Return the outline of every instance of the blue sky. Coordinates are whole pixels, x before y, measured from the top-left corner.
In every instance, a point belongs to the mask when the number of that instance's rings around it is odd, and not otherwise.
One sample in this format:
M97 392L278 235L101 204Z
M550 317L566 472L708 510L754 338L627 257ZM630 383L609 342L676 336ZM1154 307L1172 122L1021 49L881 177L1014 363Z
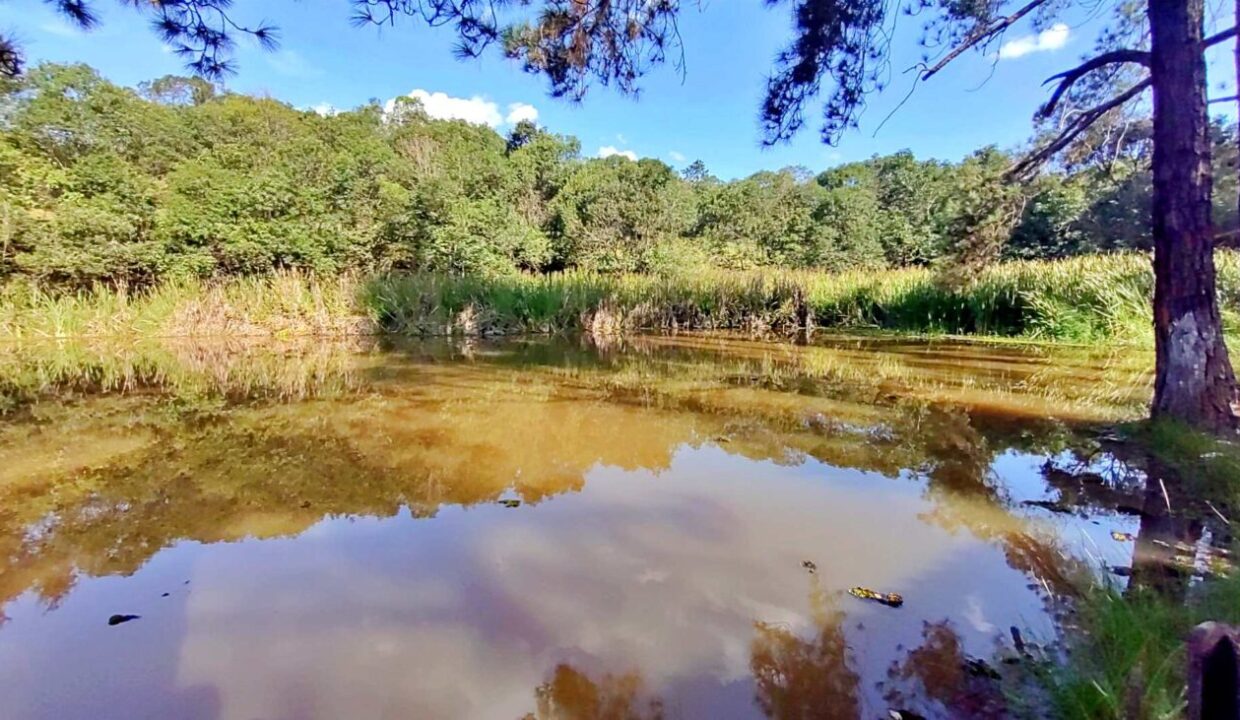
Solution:
M505 128L507 119L536 115L540 125L579 137L585 156L614 151L658 158L678 167L701 158L714 173L726 179L796 164L819 170L835 164L908 148L919 156L956 160L986 143L1015 148L1030 137L1032 112L1048 96L1042 80L1079 62L1109 14L1107 0L1081 3L1096 10L1065 14L1062 25L1039 34L1029 23L1017 26L986 56L971 52L917 90L876 134L878 124L906 94L912 77L901 72L919 59L917 22L909 19L897 28L890 86L870 103L859 130L848 133L837 148L823 145L812 125L791 143L764 149L759 142L758 108L773 56L790 38L791 19L787 3L770 9L760 0L705 0L703 10L685 9L681 25L687 65L683 76L670 65L656 69L643 80L640 98L624 97L607 88L594 88L581 105L547 97L545 83L494 53L467 62L453 59L451 31L428 28L408 19L391 28L353 28L346 0L236 0L233 15L244 21L270 20L280 27L281 48L270 53L243 42L236 55L240 71L226 81L230 90L271 96L300 107L327 106L345 108L419 91L433 112L460 114ZM0 0L0 26L18 36L31 60L79 61L91 64L113 81L128 85L184 69L148 30L140 15L109 0L96 0L104 20L100 28L84 34L59 18L39 0ZM1219 49L1212 59L1212 94L1229 95L1230 47Z

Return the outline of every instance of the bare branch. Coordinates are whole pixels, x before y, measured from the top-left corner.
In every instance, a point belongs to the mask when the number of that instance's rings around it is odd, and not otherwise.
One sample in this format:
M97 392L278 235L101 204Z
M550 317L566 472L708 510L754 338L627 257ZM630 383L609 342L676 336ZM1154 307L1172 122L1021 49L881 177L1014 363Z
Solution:
M1152 82L1150 78L1146 78L1119 95L1074 117L1049 143L1028 155L1007 171L1007 178L1016 180L1027 178L1030 173L1066 147L1077 137L1107 113L1136 98L1151 86Z
M1043 84L1047 84L1057 80L1061 81L1049 100L1037 112L1038 118L1046 118L1052 114L1065 93L1080 79L1089 73L1110 65L1128 63L1135 63L1148 67L1150 62L1150 52L1128 49L1123 49L1104 53L1072 69L1048 78Z
M1233 95L1222 97L1209 99L1207 104L1214 104L1228 102L1235 102L1240 100L1240 95Z
M1202 43L1203 47L1210 47L1237 36L1238 27L1233 27L1228 29L1207 37L1203 39Z
M1004 31L1041 5L1045 4L1048 0L1033 0L1010 15L999 19L993 23L972 33L934 65L923 70L920 74L921 80L926 80L939 72L947 65L969 49L979 44L983 44Z

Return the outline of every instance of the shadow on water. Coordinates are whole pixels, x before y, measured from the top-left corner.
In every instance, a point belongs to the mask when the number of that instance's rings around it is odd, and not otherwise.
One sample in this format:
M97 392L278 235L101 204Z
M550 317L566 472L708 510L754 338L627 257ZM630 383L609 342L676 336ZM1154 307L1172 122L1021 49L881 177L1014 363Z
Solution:
M1006 711L991 680L967 671L970 659L992 656L1012 624L1050 640L1057 596L1090 564L1126 565L1133 546L1110 533L1138 536L1134 581L1156 533L1147 483L1091 437L1093 427L1141 414L1150 385L1143 358L1087 351L831 338L796 346L717 336L635 338L602 346L583 339L414 343L382 339L287 345L195 344L21 346L0 354L0 692L17 717L127 717L153 709L180 717L494 716L543 718L756 717L869 716L900 706L931 717L999 717ZM898 611L846 595L855 584L903 593L908 600ZM113 612L143 616L116 628L102 622Z

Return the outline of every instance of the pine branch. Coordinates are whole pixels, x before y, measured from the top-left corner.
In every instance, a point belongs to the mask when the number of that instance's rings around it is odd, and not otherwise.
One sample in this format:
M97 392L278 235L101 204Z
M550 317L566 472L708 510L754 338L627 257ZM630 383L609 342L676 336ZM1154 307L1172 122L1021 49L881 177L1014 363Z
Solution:
M1037 114L1038 118L1046 118L1052 114L1065 93L1079 80L1089 73L1107 66L1117 64L1134 63L1149 67L1151 57L1149 52L1129 49L1121 49L1102 54L1072 69L1048 78L1043 84L1047 84L1057 80L1061 81L1049 100L1040 108Z
M1009 179L1022 179L1063 149L1108 112L1122 106L1140 95L1152 85L1152 79L1146 78L1122 93L1109 100L1079 114L1068 123L1053 140L1024 158L1005 173Z
M1014 24L1026 15L1047 2L1047 0L1033 0L1012 14L972 33L933 66L922 70L919 78L923 81L929 79L966 51L971 48L988 41Z
M1210 47L1237 36L1238 27L1233 27L1205 38L1202 42L1203 47Z

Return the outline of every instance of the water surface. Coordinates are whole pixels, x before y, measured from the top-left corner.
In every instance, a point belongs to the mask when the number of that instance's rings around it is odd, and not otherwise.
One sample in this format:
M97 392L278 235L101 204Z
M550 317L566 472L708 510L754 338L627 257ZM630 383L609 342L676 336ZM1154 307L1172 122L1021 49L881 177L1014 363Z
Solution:
M800 346L727 337L641 338L602 346L582 340L407 343L364 341L270 344L60 345L12 347L0 357L0 716L7 718L710 718L877 717L896 707L932 717L1003 717L1014 709L970 658L1005 672L1015 626L1032 643L1055 639L1057 596L1082 566L1129 565L1134 543L1112 538L1111 531L1139 533L1140 477L1091 441L1097 427L1142 414L1150 387L1144 353L831 338ZM903 595L896 609L847 595L854 585ZM141 616L110 626L114 614Z

